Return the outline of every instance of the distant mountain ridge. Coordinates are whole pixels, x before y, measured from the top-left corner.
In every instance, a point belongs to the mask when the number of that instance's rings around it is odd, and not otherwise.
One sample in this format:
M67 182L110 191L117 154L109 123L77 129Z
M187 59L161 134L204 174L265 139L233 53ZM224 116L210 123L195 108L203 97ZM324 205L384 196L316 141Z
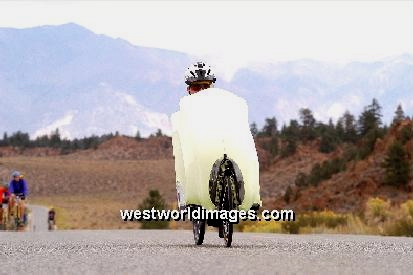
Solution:
M174 51L136 46L124 40L96 34L76 24L71 23L57 26L44 26L24 29L0 28L0 132L22 130L33 135L46 134L58 127L65 137L79 137L118 131L123 134L133 135L139 130L144 137L159 128L168 134L170 130L169 115L178 108L179 99L186 94L183 80L183 71L194 59L187 54ZM260 126L266 117L275 116L282 122L296 117L299 107L308 107L314 111L317 119L335 118L346 109L358 114L362 107L370 103L372 97L376 97L383 106L384 119L389 121L398 103L402 101L406 114L413 115L413 56L408 54L370 63L351 63L343 66L308 60L302 60L272 64L259 64L238 70L229 82L218 79L217 86L225 88L245 98L250 107L250 121L256 121Z

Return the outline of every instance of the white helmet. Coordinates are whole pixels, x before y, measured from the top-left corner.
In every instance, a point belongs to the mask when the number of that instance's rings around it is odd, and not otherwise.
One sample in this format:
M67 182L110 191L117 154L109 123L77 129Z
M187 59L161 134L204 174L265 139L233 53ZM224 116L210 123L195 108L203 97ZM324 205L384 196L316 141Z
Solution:
M22 174L18 171L13 171L12 173L12 177L20 177L21 175Z
M213 71L210 66L203 62L197 62L193 64L188 68L187 69L185 73L185 82L188 86L189 85L195 82L205 81L209 81L213 83L215 83L216 79L215 75Z

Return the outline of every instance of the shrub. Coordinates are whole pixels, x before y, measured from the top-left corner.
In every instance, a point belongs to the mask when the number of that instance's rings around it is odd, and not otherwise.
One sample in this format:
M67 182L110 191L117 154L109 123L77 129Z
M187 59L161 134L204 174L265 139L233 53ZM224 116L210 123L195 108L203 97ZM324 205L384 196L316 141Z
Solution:
M278 155L279 149L278 141L278 137L276 136L272 136L269 141L265 142L263 145L263 149L269 152L272 158L273 158Z
M323 153L328 153L333 152L336 148L336 142L334 138L331 134L325 133L321 136L320 146L319 147L319 151Z
M413 200L409 200L402 204L398 208L394 209L394 213L391 220L385 223L384 228L383 235L398 236L406 236L413 237Z
M365 214L366 222L371 225L376 225L384 222L389 218L390 214L390 203L379 198L371 198L367 201L366 206Z
M403 145L409 140L413 138L413 130L411 125L407 125L403 127L400 133L400 141Z
M348 215L342 214L337 214L331 211L322 211L318 212L313 212L305 214L298 215L296 221L281 222L281 227L284 233L295 234L303 233L302 230L306 232L311 232L310 228L328 228L333 229L339 226L343 226L347 224L348 219Z
M287 144L283 146L283 147L281 150L281 157L284 158L292 155L296 152L297 146L297 144L294 138L287 137L289 138L286 139L287 143Z
M301 172L299 172L296 177L295 181L295 185L299 187L301 187L308 186L309 182L308 181L308 177L305 173Z
M390 147L388 151L385 159L382 165L386 169L385 183L391 185L402 185L407 184L410 176L411 170L410 166L408 161L403 147L400 142L396 141Z
M283 233L294 234L299 234L300 226L298 219L297 221L289 221L281 222L281 228Z
M243 224L243 225L239 227L240 231L245 232L252 232L273 233L283 233L282 229L281 222L271 221L258 221L256 222L247 222Z
M331 211L321 211L319 212L314 212L307 214L306 214L299 216L299 222L301 226L309 226L314 227L321 226L325 226L329 228L334 228L338 226L339 225L343 225L347 223L347 216L342 214L337 214Z
M289 201L293 201L295 200L294 195L294 193L292 189L291 184L289 185L288 186L284 195L284 201L287 203L291 202Z
M157 210L164 210L166 209L166 205L165 201L161 195L160 194L158 190L150 190L147 198L144 199L144 200L138 207L141 211L145 210L149 210L153 208ZM141 228L144 229L164 229L168 228L170 222L166 221L159 221L153 220L149 221L147 220L144 220L140 221L142 225Z

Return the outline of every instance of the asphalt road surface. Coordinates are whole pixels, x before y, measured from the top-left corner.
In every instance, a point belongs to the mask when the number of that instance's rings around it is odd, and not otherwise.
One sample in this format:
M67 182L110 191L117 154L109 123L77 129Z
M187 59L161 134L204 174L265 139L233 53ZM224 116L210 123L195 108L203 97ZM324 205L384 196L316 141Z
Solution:
M413 274L413 238L342 235L295 235L234 233L233 247L226 248L216 232L207 232L203 246L193 246L191 231L153 230L108 230L101 231L10 232L0 232L0 274L137 274L182 274L198 273L205 274L260 274L264 273L283 274Z

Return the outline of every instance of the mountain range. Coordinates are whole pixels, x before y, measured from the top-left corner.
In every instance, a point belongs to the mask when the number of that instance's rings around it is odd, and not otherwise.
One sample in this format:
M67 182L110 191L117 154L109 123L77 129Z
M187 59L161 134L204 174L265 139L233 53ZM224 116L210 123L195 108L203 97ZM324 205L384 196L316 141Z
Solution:
M190 63L196 60L189 54L164 49L150 48L133 45L125 40L95 33L77 24L70 23L56 26L42 26L24 29L0 28L0 132L12 132L21 130L35 136L46 134L58 128L63 136L71 138L118 131L123 134L134 135L139 130L143 137L161 128L166 134L170 132L169 115L178 109L179 99L186 94L183 73ZM280 124L297 117L299 108L306 107L311 109L317 119L326 121L330 118L337 119L346 109L357 115L375 97L383 107L383 118L385 122L390 122L397 104L401 103L407 115L413 114L413 54L403 54L371 62L355 62L344 64L337 64L305 59L286 62L252 64L246 68L240 68L229 81L218 78L216 86L227 89L245 98L249 106L249 118L261 127L266 117L276 116Z

